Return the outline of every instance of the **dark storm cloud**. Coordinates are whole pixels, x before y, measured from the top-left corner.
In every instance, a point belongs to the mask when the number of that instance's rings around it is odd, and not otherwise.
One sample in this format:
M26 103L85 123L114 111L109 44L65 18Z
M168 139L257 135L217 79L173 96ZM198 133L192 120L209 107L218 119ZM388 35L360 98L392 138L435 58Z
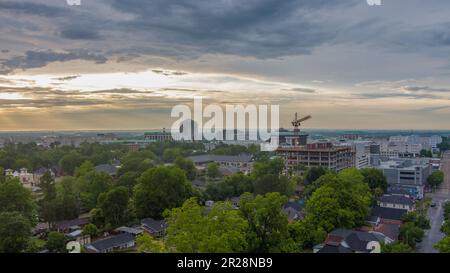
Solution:
M99 54L87 52L86 51L70 52L61 53L49 50L47 51L27 51L24 56L17 56L5 61L1 62L0 73L8 73L16 69L22 69L37 68L45 66L50 63L55 62L61 62L75 60L82 60L93 61L98 64L106 63L107 59L105 56Z
M76 27L70 27L62 30L60 35L64 38L75 40L96 40L100 39L100 36L97 30L91 28L91 29L87 28L87 26L83 27L78 26Z
M36 15L48 17L51 17L63 15L67 10L62 8L44 4L30 2L10 1L6 1L4 2L0 2L0 11L4 11L11 12L19 14Z
M165 53L175 55L189 52L181 51L183 47L193 48L192 54L199 53L218 53L265 58L285 56L295 54L308 54L315 47L335 38L336 29L331 26L326 26L308 17L322 8L330 8L353 3L355 1L348 1L344 4L340 1L304 1L286 0L282 1L274 0L249 0L194 1L176 0L172 1L158 0L150 2L141 0L120 1L112 1L112 6L121 11L135 15L133 20L127 21L123 27L153 38L164 43L171 43L171 50ZM163 49L152 48L160 53L164 53Z

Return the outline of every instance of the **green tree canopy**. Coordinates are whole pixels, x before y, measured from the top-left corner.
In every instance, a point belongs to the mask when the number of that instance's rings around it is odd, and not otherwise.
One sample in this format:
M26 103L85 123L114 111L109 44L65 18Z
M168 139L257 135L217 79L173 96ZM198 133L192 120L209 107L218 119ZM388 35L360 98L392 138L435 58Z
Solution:
M450 236L446 236L446 237L437 243L434 247L441 253L450 253Z
M173 167L157 166L143 173L138 179L138 183L134 189L134 204L137 216L141 218L149 217L160 218L164 210L180 206L187 198L191 197L193 192L191 184L187 180L184 172L177 167Z
M320 227L329 232L335 228L351 228L363 225L370 212L370 206L372 202L372 195L368 186L364 181L364 178L357 169L346 169L335 176L325 175L318 179L314 184L323 183L310 197L306 204L307 217L315 226ZM328 178L331 180L326 181Z
M37 220L36 216L37 212L36 211L37 207L35 203L31 194L31 191L23 187L19 180L14 178L15 179L8 178L5 182L0 183L0 212L11 212L16 211L18 212L29 220L31 225L33 226L36 224Z
M386 178L382 170L371 168L361 169L361 173L364 177L364 182L368 184L369 187L373 190L378 189L376 188L382 189L383 192L387 192L386 191L388 187L388 183Z
M216 178L220 176L221 174L219 168L220 167L218 163L214 162L212 162L207 165L207 169L206 172L208 177L212 178Z
M395 242L390 244L383 244L381 248L381 253L412 253L413 251L413 249L408 245L402 242L398 241Z
M127 188L123 187L118 187L100 195L98 201L99 207L102 211L106 223L111 225L113 227L117 227L126 223L130 218L130 214L128 210L129 197L129 193Z
M192 198L184 202L183 206L166 212L165 215L168 225L165 241L166 246L172 251L186 253L230 253L243 252L247 246L245 234L248 224L238 211L228 202L216 202L209 213L205 213L204 208L197 204L197 198Z
M61 253L66 252L66 242L67 240L64 234L59 232L51 231L48 235L46 246L49 251L55 253Z
M263 196L261 194L254 197L249 193L244 193L241 197L240 206L240 210L247 221L249 225L247 234L248 252L265 253L289 252L292 245L292 242L289 234L287 217L282 211L282 207L285 202L287 202L287 197L283 196L278 193L269 193Z
M191 180L195 179L196 175L196 169L194 163L190 160L180 156L179 156L175 159L174 164L174 165L185 171L187 178Z
M318 179L322 176L325 175L328 171L327 169L321 166L317 167L312 167L307 169L304 175L304 185L309 185Z
M427 179L427 183L430 187L435 188L439 186L439 185L443 183L444 179L444 173L441 171L434 171Z
M31 235L31 227L28 219L23 216L17 212L0 212L0 253L16 253L25 251L28 245Z
M424 230L419 227L413 223L412 222L408 222L401 225L399 236L400 240L402 241L414 249L416 245L416 243L421 241L424 235Z
M98 230L97 226L91 223L89 223L83 227L83 235L88 235L92 237L96 237L98 234Z

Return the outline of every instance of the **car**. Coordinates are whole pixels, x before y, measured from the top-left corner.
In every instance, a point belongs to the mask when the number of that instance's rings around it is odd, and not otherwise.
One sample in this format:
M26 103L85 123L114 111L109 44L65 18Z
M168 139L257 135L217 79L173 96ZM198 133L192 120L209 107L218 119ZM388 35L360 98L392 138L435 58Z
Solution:
M433 208L437 207L436 206L436 203L434 202L432 202L430 206Z

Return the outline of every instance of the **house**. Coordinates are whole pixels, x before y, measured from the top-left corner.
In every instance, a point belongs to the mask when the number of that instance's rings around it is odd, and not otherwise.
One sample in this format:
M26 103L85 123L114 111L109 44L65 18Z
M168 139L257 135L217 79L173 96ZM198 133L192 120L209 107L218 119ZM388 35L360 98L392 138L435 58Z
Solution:
M386 223L397 224L401 224L402 222L402 217L409 212L405 209L398 209L382 207L378 206L373 206L372 211L370 219L368 222L371 224Z
M20 171L14 171L10 169L5 170L5 176L10 177L18 178L22 185L27 188L32 189L36 187L39 183L39 181L35 181L35 178L33 174L28 172L29 171L25 168L21 168Z
M40 184L41 179L45 174L45 173L49 172L52 178L55 178L55 174L53 170L45 168L39 168L33 173L34 181L37 183L35 184Z
M283 205L283 212L287 215L288 219L289 222L293 222L293 221L302 219L304 216L302 212L302 205L299 203L291 201L290 201Z
M76 218L76 219L61 221L54 224L52 228L57 231L60 232L74 231L75 230L80 229L86 225L90 223L89 218Z
M227 173L231 171L234 172L242 172L246 174L250 172L252 168L253 162L253 156L249 154L241 154L236 156L230 155L222 155L204 154L206 155L201 155L191 156L187 158L193 162L197 169L203 169L210 163L215 162L219 164L219 167L223 167L223 171Z
M106 253L115 251L120 250L130 249L135 247L136 243L135 238L132 234L126 233L120 233L122 234L115 235L107 238L101 239L86 245L87 252L100 253Z
M164 236L167 226L166 222L163 220L155 220L151 218L146 218L141 220L141 225L142 229L155 237L160 237Z
M388 244L393 242L393 240L383 234L376 232L369 232L353 230L343 229L336 229L329 233L324 243L316 246L312 249L314 253L373 253L374 249L373 242Z
M118 233L126 233L130 234L134 236L136 236L144 232L143 231L141 228L130 227L122 226L123 227L116 228L114 231Z
M80 229L78 229L66 234L67 237L80 243L81 246L87 245L91 243L91 239L89 235L84 235L82 230Z
M379 198L377 202L380 207L399 209L405 209L408 211L413 211L414 209L414 200L407 196L403 195L392 195L386 194Z
M116 166L108 164L100 164L102 165L98 165L95 167L95 171L99 172L103 172L108 174L113 177L115 177L117 174L118 168Z
M228 200L230 201L234 208L239 208L240 202L240 197L238 196L234 197L232 197Z

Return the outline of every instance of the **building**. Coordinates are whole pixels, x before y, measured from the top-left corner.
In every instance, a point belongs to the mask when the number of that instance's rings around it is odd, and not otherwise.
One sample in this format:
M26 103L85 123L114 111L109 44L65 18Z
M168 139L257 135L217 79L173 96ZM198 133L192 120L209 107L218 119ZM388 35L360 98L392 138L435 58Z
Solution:
M117 174L118 168L116 166L108 164L103 164L95 166L95 171L99 172L103 172L109 174L110 176L115 177Z
M409 212L405 209L391 208L386 207L374 206L373 208L372 206L372 211L370 219L367 221L371 224L385 223L396 224L401 224L402 222L402 217Z
M218 163L224 172L235 172L239 171L245 173L250 173L253 165L253 156L249 154L241 154L236 156L228 155L218 155L206 154L204 155L191 156L187 158L192 161L198 169L204 169L210 163L214 162Z
M387 179L388 183L393 186L406 186L410 187L413 186L418 187L418 191L423 191L423 187L425 186L427 179L431 174L433 169L431 164L427 160L415 159L391 159L393 160L381 161L379 166L374 166L379 169L382 170ZM424 196L418 196L421 198ZM423 195L423 193L419 195Z
M284 159L286 165L286 169L296 169L298 166L315 167L321 166L337 172L345 169L355 167L355 154L351 147L347 146L336 146L329 142L318 142L300 146L280 146L277 150L277 155Z
M27 188L30 189L37 187L40 181L40 176L38 180L33 173L29 173L27 169L26 168L22 168L18 171L14 171L10 169L5 170L5 176L10 177L18 178L22 185Z
M98 240L87 245L86 244L86 248L88 252L99 253L106 253L121 250L131 249L135 247L136 243L135 242L135 236L129 233L122 233L117 235L116 235L103 239Z
M144 133L144 139L155 142L164 142L173 141L172 135L169 131L168 133L164 127L163 131L157 132L148 132Z
M377 202L380 207L389 208L400 209L404 209L408 211L413 211L414 209L414 205L415 203L413 199L407 196L403 195L393 195L385 194L377 200Z
M376 250L374 242L378 242L378 245L385 244L389 244L393 242L393 240L385 235L381 233L372 231L369 232L353 230L343 229L336 229L329 233L324 243L316 246L312 249L314 253L371 253Z
M151 235L155 237L163 237L167 228L167 223L163 220L155 220L151 218L146 218L141 220L141 226L143 230L147 232Z
M288 145L293 146L300 145L306 145L307 143L308 135L306 134L301 134L292 130L291 130L280 128L279 132L278 133L279 141L278 143L282 145Z

